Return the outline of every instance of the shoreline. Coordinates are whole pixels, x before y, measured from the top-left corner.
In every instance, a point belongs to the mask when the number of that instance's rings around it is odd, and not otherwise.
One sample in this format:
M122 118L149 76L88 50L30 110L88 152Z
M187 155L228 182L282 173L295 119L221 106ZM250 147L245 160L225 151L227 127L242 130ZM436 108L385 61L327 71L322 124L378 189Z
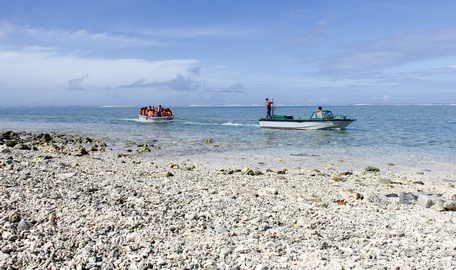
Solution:
M357 161L335 161L323 156L296 157L292 160L277 156L243 156L243 153L172 157L153 160L147 158L147 151L140 152L145 146L126 153L113 152L99 140L71 135L17 133L28 134L13 146L0 145L1 223L0 267L70 269L108 268L131 269L271 269L275 268L298 269L381 269L388 268L413 269L418 266L425 268L448 269L455 267L456 245L454 230L456 219L456 195L455 181L448 181L436 172L419 167L414 171L395 165L362 164Z

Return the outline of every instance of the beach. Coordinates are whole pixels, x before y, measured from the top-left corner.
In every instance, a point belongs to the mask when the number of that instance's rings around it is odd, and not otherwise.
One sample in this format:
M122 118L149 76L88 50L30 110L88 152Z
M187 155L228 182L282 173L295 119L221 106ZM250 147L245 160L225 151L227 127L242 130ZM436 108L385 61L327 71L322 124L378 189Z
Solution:
M429 167L399 168L393 164L353 164L348 160L331 160L324 157L298 157L294 160L279 156L243 156L242 152L231 154L150 158L147 149L152 146L138 144L122 150L113 150L97 139L61 134L4 132L0 140L1 228L0 269L456 269L456 178L452 170L433 172Z

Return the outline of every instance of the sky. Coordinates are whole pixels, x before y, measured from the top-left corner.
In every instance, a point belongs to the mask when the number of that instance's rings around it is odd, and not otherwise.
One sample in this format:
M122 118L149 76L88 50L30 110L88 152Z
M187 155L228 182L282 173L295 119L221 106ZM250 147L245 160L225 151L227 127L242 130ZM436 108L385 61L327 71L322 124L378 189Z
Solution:
M0 106L144 106L161 104L165 106L196 105L263 105L266 96L277 104L291 105L411 104L456 103L456 0L379 0L375 1L355 0L233 0L227 1L205 0L78 0L71 1L51 0L0 0Z

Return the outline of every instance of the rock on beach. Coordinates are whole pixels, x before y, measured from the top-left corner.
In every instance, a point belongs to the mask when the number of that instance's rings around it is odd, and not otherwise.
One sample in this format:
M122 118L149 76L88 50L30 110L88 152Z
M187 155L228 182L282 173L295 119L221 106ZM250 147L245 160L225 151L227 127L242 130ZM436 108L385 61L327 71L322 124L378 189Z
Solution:
M187 157L179 160L172 156L160 164L145 157L143 151L127 155L108 150L104 142L80 136L64 134L39 134L4 132L0 138L0 224L1 228L0 251L0 269L419 269L456 269L456 243L455 232L456 216L454 196L456 189L444 182L426 181L417 186L415 173L388 174L390 181L384 181L384 176L372 167L368 170L348 168L338 171L332 167L320 168L301 166L276 169L266 160L257 160L261 167L246 163L228 169L222 158L207 167L207 161ZM401 192L404 199L406 194L427 194L421 205L412 195L406 203L401 203ZM441 209L435 209L425 198L441 202ZM19 143L29 148L16 147Z

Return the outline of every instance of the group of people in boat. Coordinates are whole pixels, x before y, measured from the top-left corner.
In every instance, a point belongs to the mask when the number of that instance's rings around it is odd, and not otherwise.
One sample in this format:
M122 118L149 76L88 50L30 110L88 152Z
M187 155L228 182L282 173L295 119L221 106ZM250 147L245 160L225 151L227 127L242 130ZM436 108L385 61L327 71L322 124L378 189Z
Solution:
M158 107L150 106L146 107L142 107L140 110L140 115L150 117L172 117L173 115L172 111L168 108L163 108L160 104Z

